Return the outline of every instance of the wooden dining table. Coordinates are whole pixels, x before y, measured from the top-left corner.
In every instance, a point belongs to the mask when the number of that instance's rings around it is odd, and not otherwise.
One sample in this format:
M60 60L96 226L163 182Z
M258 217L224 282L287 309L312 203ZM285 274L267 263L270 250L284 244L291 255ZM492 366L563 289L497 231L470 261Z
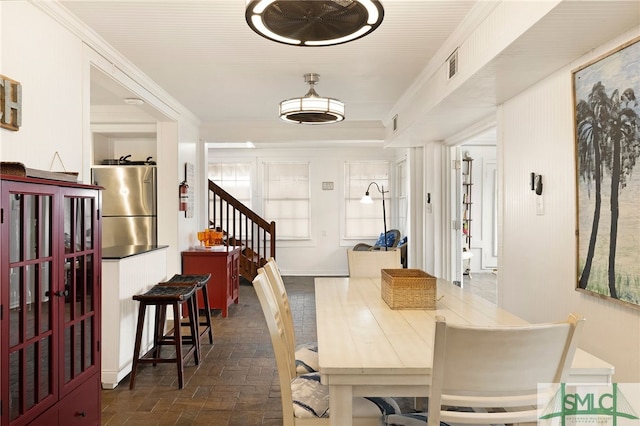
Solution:
M329 386L331 426L347 426L352 424L352 396L428 397L431 378L436 314L444 316L448 323L484 326L525 325L526 321L486 300L460 288L445 280L437 279L436 310L392 310L382 298L379 278L323 278L315 278L315 293L319 370L322 383ZM613 366L578 348L570 371L568 383L611 383L614 370Z

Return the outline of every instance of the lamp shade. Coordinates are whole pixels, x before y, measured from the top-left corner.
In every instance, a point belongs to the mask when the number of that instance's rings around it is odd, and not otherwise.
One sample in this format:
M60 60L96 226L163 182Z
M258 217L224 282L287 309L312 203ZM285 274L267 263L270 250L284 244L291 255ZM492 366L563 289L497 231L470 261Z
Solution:
M373 201L371 197L368 192L361 198L360 202L363 204L373 204Z

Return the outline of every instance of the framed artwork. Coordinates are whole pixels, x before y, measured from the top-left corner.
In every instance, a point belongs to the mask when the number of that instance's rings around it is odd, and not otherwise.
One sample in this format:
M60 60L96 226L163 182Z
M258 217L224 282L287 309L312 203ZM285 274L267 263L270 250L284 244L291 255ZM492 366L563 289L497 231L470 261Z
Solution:
M640 36L572 72L576 152L578 276L577 290L582 291L631 306L640 307L640 97L640 48Z

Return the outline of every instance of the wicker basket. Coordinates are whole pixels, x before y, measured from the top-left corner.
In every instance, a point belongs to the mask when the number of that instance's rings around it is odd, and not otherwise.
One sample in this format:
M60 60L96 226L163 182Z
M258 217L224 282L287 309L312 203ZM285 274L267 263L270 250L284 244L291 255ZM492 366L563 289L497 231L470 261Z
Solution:
M436 305L436 278L421 270L417 269L381 269L381 275L382 279L381 290L383 300L388 304L391 309L435 309Z

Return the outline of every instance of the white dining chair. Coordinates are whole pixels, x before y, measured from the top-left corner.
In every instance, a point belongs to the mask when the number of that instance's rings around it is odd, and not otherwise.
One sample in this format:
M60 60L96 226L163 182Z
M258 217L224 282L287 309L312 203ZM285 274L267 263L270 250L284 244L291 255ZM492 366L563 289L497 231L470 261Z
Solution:
M383 416L382 425L391 426L438 425L442 423L471 424L507 424L538 421L538 407L544 408L553 395L554 387L565 381L575 353L577 339L584 322L582 317L572 314L563 322L504 327L478 327L448 324L443 316L436 317L432 380L427 413Z
M274 257L270 257L267 262L263 267L272 286L281 314L290 348L295 354L295 370L296 374L303 374L318 371L318 357L317 342L312 342L296 345L296 341L293 317L285 285Z
M370 251L355 251L351 249L347 249L349 276L361 278L381 278L381 269L402 269L401 254L400 249L394 248L387 251L382 250Z
M291 365L295 361L287 341L283 319L270 283L264 269L260 268L253 284L265 317L273 346L278 374L282 404L283 426L294 426L329 425L330 418L329 395L328 387L320 383L320 373L310 373L296 376L292 371ZM380 397L353 397L353 425L363 426L367 425L378 426L381 416L400 412L398 405L392 398Z

